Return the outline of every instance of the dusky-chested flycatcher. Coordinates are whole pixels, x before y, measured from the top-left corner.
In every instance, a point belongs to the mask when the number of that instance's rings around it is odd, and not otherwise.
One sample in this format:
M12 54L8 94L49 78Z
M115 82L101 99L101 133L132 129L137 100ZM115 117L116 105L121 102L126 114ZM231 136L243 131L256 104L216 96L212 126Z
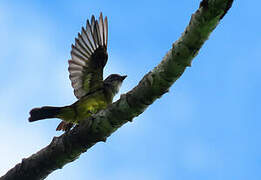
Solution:
M86 27L82 27L81 33L77 33L79 37L75 38L75 43L72 47L71 54L71 60L69 60L69 76L75 95L79 100L71 105L62 107L56 107L46 106L39 108L33 108L30 112L29 122L50 118L60 118L62 121L55 130L61 130L68 131L74 124L78 124L83 119L88 117L92 114L97 112L102 109L106 108L113 101L113 97L117 94L122 83L126 76L121 76L117 74L110 74L103 82L103 69L106 64L108 57L107 51L108 37L108 22L106 16L104 20L101 12L99 19L95 20L94 16L92 16L91 21L87 20Z

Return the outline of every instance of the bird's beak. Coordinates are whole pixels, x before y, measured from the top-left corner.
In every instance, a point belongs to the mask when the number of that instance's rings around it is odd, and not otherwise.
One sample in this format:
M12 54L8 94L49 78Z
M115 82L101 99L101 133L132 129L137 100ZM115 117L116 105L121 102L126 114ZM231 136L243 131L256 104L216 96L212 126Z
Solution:
M128 75L123 75L125 76L121 76L121 80L123 81L127 76Z

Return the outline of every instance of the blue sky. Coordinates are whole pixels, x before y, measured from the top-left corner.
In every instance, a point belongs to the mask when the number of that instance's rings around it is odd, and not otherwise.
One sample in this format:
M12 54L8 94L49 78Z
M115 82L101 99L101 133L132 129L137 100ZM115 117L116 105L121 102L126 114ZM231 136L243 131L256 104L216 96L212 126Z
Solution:
M126 179L149 180L173 179L178 180L230 180L261 179L261 134L260 109L261 105L260 84L261 77L260 68L261 50L260 1L255 0L250 3L246 1L235 1L234 5L210 37L192 64L170 90L170 92L157 101L131 123L126 124L111 136L106 143L98 143L74 162L51 174L47 179L52 180L90 179L95 180L105 179L110 180ZM133 88L145 74L158 64L173 43L181 34L188 23L190 16L199 6L199 0L172 1L168 0L154 1L145 0L121 1L86 1L82 0L70 1L50 1L1 0L0 5L0 69L1 77L0 100L0 122L0 176L17 163L49 144L53 137L62 133L54 131L60 120L54 119L32 123L27 122L29 109L37 106L50 105L62 106L73 103L76 99L73 94L67 72L70 47L81 27L92 14L98 15L101 11L109 18L109 60L104 74L117 73L128 75L119 93L124 93Z

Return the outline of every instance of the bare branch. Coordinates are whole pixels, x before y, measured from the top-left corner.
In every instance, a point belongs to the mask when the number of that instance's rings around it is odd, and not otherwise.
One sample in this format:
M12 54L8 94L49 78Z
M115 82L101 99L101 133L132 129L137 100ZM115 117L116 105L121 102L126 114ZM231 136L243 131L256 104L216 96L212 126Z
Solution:
M192 59L196 56L201 47L232 5L233 0L203 0L200 4L199 8L191 17L189 24L180 38L173 44L171 48L157 67L143 77L137 86L126 94L121 96L119 100L100 112L85 120L78 126L72 130L58 137L54 137L52 141L49 145L30 157L22 160L22 161L0 178L0 180L28 180L43 179L56 169L60 169L66 164L73 161L79 157L81 153L85 152L96 143L100 141L106 141L107 137L124 124L140 114L151 104L169 90L170 86L183 74L187 66L191 66Z

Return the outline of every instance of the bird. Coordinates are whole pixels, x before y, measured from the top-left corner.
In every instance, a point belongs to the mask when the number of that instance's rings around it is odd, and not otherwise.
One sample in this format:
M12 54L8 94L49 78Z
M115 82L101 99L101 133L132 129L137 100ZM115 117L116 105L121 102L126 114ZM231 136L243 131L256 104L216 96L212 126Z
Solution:
M62 120L55 130L60 131L69 131L74 126L78 124L83 120L98 112L99 110L104 109L113 102L114 96L118 93L123 81L127 77L126 75L112 74L103 80L103 71L108 59L107 47L108 41L108 23L107 16L103 17L102 12L96 20L93 14L90 21L87 18L86 27L81 27L81 31L75 39L75 43L71 46L71 59L68 60L69 66L68 70L69 72L69 79L74 90L74 94L78 100L74 103L70 105L61 107L44 106L39 108L35 108L30 111L29 123L30 122L52 118L57 118Z

